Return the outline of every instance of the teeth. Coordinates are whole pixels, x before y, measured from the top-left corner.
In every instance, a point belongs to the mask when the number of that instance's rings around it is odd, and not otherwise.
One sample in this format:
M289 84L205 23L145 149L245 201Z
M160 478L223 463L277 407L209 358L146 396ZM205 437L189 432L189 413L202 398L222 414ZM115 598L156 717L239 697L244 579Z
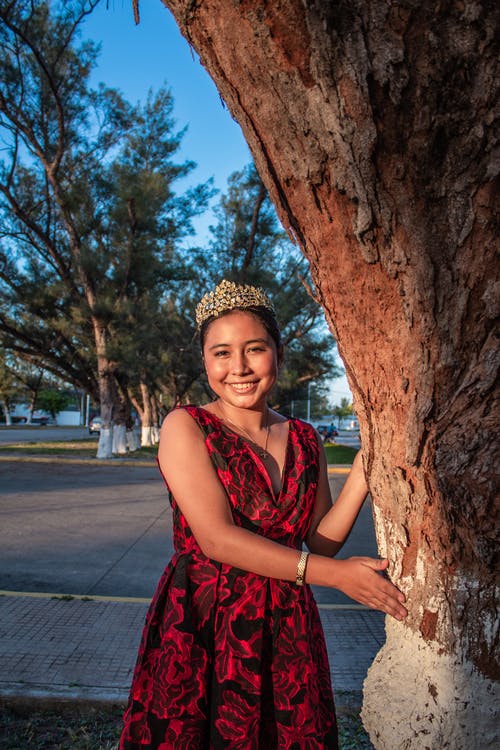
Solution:
M252 383L236 384L232 383L234 384L230 384L232 388L238 391L243 392L252 389L255 385Z

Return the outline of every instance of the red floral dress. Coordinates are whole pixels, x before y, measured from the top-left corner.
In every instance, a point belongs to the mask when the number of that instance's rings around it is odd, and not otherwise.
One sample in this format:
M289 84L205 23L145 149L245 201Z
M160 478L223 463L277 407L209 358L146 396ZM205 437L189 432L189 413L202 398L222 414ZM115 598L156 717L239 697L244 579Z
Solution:
M326 647L318 611L309 587L253 574L207 558L201 550L172 496L175 553L159 582L145 624L120 743L120 750L329 750L338 748L336 723ZM290 419L282 488L275 498L267 471L246 440L227 430L216 416L199 407L184 407L201 428L213 465L226 492L236 524L289 547L301 549L310 521L318 480L318 443L309 424ZM200 503L204 493L200 486Z

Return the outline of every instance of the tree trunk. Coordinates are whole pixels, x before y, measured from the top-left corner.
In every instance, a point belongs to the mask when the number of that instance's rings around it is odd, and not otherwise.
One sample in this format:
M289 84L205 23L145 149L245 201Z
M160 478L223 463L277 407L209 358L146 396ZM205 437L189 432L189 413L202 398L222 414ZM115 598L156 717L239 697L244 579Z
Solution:
M116 387L114 396L113 419L113 445L112 450L113 454L127 454L127 422L129 418L130 410L126 395L126 389Z
M140 382L140 388L142 403L142 408L140 412L141 418L141 447L149 447L154 446L157 442L155 433L154 416L153 417L152 403L148 387L144 382Z
M28 409L27 424L30 425L32 424L34 412L35 411L36 399L36 393L32 393L30 396L29 404L28 405Z
M151 407L153 428L152 432L154 444L158 444L160 437L159 419L160 421L158 401L155 394L150 394Z
M309 259L317 291L346 367L359 421L381 555L391 559L391 577L407 594L410 615L404 624L388 623L387 642L366 680L363 718L376 748L483 749L496 746L493 681L498 675L494 560L492 455L496 439L495 408L498 404L494 328L499 298L495 286L493 200L497 142L493 131L496 63L494 3L424 2L286 0L271 2L221 0L164 0L216 83L233 116L239 121L285 227Z
M126 430L126 444L128 452L133 452L138 451L139 447L137 439L136 434L133 428L131 428Z
M113 454L123 455L127 453L127 436L126 425L123 423L116 425L115 423L113 426L112 449Z
M105 327L94 319L93 322L97 358L99 393L100 415L102 419L102 424L99 435L97 457L102 459L111 458L113 454L113 415L114 393L115 387L114 380L113 367L107 355L107 335Z
M0 404L1 402L2 408L4 413L6 426L11 426L12 424L12 420L10 407L8 401L5 399L1 399Z

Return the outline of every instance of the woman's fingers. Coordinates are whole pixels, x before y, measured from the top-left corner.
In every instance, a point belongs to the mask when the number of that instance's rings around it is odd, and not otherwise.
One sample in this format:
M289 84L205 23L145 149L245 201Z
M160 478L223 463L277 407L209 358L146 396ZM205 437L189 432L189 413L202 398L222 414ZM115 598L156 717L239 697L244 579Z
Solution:
M372 576L373 594L373 602L372 606L394 617L399 620L403 620L408 614L406 609L403 605L405 598L404 594L400 591L388 579L376 574ZM385 570L389 561L381 561L388 563L380 570Z
M408 613L404 606L405 596L386 578L379 574L388 568L388 560L378 560L371 558L359 558L350 558L344 561L344 572L342 589L347 595L365 605L381 611L394 617L399 620L403 620Z
M376 592L371 602L367 603L372 607L380 610L394 617L399 620L403 620L406 616L408 614L406 609L403 605L404 597L394 585L390 584L392 588L388 590L384 589Z

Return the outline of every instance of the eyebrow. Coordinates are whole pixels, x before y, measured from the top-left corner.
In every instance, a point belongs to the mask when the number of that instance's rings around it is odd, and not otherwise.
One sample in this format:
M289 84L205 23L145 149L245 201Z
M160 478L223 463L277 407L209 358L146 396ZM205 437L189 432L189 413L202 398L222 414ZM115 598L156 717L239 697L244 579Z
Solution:
M248 346L250 344L257 343L261 343L267 345L269 345L269 341L266 339L262 338L259 338L255 339L249 340L245 342L245 346ZM209 347L209 351L210 351L216 348L223 347L230 348L231 344L222 343L218 343Z

